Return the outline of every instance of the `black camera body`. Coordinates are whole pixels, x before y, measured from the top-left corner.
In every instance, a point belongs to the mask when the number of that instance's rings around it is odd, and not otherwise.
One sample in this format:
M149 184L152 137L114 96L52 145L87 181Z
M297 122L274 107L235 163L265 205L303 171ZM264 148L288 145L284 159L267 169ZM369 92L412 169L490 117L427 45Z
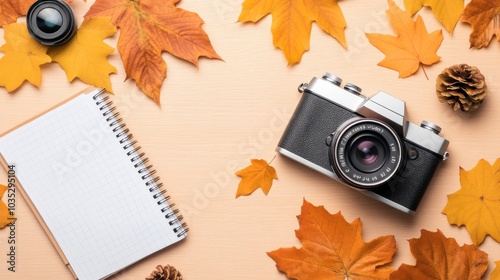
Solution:
M303 95L277 147L277 152L362 192L367 195L408 214L414 214L437 168L449 155L447 151L449 141L439 136L440 127L428 121L423 121L420 127L406 120L406 103L382 91L370 98L363 96L359 87L349 83L341 87L342 79L327 73L321 78L313 78L309 84L303 84L298 88Z

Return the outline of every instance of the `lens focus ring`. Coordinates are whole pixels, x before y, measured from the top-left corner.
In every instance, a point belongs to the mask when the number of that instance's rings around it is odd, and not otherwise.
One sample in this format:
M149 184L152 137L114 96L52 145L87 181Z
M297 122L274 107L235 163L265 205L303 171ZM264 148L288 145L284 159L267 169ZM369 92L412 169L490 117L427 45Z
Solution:
M43 45L52 46L61 45L68 42L75 35L77 27L76 21L72 11L69 5L63 1L53 0L38 0L29 8L27 15L27 20L28 30L32 37Z
M356 118L347 121L339 127L336 131L329 150L330 162L333 170L340 178L348 184L354 187L364 189L372 189L382 185L393 178L398 172L402 164L402 143L394 130L386 124L378 120L365 118Z

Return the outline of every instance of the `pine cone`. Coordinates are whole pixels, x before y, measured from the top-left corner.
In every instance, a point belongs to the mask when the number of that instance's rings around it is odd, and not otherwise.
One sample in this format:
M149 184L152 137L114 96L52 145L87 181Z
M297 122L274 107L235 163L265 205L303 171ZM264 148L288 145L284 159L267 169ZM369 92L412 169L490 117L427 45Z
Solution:
M476 110L482 102L487 93L487 88L484 77L476 67L465 64L457 64L443 70L443 72L437 77L436 84L436 92L439 100L443 103L445 102L452 106L453 110L472 111Z
M146 277L146 280L181 280L183 279L181 274L175 267L168 265L164 266L158 265L154 271L152 272L150 276Z

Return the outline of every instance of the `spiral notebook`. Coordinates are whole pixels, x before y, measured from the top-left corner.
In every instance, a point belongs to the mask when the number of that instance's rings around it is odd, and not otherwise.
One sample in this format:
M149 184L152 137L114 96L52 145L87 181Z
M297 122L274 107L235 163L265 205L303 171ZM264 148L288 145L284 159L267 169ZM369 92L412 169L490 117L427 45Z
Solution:
M167 194L165 189L143 153L110 101L111 97L98 89L89 89L39 116L32 119L0 136L0 151L4 166L13 165L18 182L18 187L42 225L61 256L76 278L81 280L105 278L142 259L164 248L185 238L188 229Z

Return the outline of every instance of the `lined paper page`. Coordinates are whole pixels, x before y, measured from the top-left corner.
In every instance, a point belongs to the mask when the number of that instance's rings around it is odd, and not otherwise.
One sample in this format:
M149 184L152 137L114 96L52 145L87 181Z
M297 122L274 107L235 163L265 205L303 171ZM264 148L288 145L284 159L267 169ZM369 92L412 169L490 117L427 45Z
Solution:
M178 222L171 227L161 210L166 204L158 205L147 187L123 149L124 144L120 144L103 117L101 112L92 97L96 92L81 95L65 104L6 135L0 139L0 151L7 163L15 165L17 177L59 245L79 279L98 279L108 276L137 261L179 240L173 228L179 226Z

